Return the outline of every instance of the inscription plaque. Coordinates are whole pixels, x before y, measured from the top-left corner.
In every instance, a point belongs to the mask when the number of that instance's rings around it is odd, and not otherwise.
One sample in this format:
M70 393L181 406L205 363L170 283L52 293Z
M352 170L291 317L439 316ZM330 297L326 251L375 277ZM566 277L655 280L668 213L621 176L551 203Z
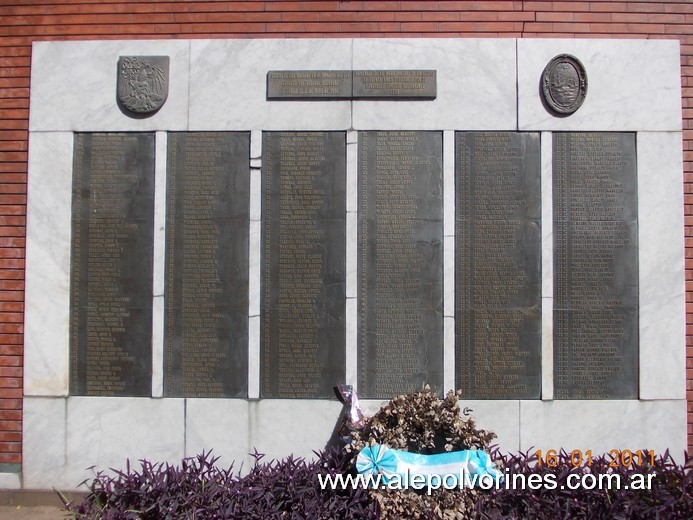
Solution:
M442 231L442 133L417 131L359 131L358 151L359 195L358 267L359 289L359 337L358 342L359 394L371 398L387 398L413 389L418 391L426 382L436 389L442 388L442 341L443 319L442 296L443 268Z
M635 133L556 133L553 138L554 256L554 390L556 399L609 399L638 398L638 279L637 183Z
M297 71L269 71L267 75L267 100L318 99L366 99L370 98L381 99L435 99L437 94L437 70L345 70L341 71L319 70Z
M165 315L165 353L164 394L173 397L242 397L247 396L249 196L249 134L225 132L175 132L168 135Z
M155 141L153 133L76 133L74 140L70 308L70 394L75 395L100 396L151 396L151 349L154 171Z
M539 134L506 132L456 132L456 355L457 385L468 399L538 399L541 391L541 292L540 161Z
M352 71L269 71L267 77L267 96L268 100L277 99L315 98L334 99L350 99L352 92Z
M333 396L333 386L345 378L346 233L346 132L265 132L263 137L263 229L261 375L261 396L265 398L327 398Z
M436 99L436 70L375 70L363 71L359 70L353 72L353 98L413 98Z

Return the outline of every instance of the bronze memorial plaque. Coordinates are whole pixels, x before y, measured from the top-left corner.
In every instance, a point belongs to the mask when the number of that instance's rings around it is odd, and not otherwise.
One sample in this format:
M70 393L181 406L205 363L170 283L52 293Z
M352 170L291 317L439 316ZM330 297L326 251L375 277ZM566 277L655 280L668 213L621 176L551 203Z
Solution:
M378 99L427 100L435 99L437 95L437 70L285 70L281 71L269 71L267 75L267 100L333 100Z
M426 383L438 391L442 390L443 359L443 320L442 133L421 131L359 131L358 158L359 189L358 274L359 283L358 340L359 393L365 398L389 398L409 390L418 390Z
M636 147L634 133L554 133L553 138L554 278L554 393L556 399L622 399L638 397L638 245Z
M155 133L76 133L74 141L70 299L70 394L75 395L100 396L151 396L152 352L151 348Z
M168 135L166 248L165 309L165 350L164 395L174 397L247 397L249 234L250 137L248 133L218 132L173 132Z
M456 132L456 308L456 386L462 389L466 399L539 399L541 394L541 275L540 142L538 133L496 132Z
M346 232L346 132L265 132L263 136L262 190L263 194L263 228L261 330L261 397L266 398L328 398L334 396L332 387L345 379Z
M306 70L302 71L269 71L267 75L267 100L296 99L350 99L352 95L352 72L336 70Z
M357 99L375 98L392 99L435 99L437 95L437 70L358 70L353 72L353 97Z
M120 56L118 63L117 92L117 101L120 108L128 115L132 117L145 117L158 111L167 100L169 85L169 68L170 58L166 56Z
M569 116L579 109L586 96L588 83L585 69L581 62L575 57L567 54L561 54L551 60L542 73L541 86L542 101L549 110L556 116Z

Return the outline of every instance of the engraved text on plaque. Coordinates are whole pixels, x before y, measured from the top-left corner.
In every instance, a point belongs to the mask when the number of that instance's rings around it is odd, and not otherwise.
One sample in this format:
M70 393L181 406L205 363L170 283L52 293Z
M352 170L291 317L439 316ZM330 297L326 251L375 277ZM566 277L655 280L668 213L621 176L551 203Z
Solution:
M541 268L539 134L502 132L457 132L456 137L456 374L457 385L468 399L539 399L541 388Z
M554 133L553 139L554 271L554 392L557 399L612 399L637 398L638 378L638 256L636 158L635 133Z
M165 308L165 396L180 397L242 397L247 395L249 190L249 135L245 133L217 132L169 132L168 146Z
M358 270L359 284L359 334L358 345L359 393L365 397L378 398L390 397L411 390L418 390L427 382L433 389L442 389L442 346L443 334L442 281L443 266L442 231L442 134L438 132L406 131L368 131L359 133L358 151L359 195Z
M70 393L74 395L105 396L151 396L151 353L154 170L155 141L153 133L77 133L74 142L71 270L70 317Z
M261 335L261 396L267 398L308 398L329 397L333 395L332 387L345 378L345 345L346 169L346 136L344 132L269 132L263 134L263 242Z

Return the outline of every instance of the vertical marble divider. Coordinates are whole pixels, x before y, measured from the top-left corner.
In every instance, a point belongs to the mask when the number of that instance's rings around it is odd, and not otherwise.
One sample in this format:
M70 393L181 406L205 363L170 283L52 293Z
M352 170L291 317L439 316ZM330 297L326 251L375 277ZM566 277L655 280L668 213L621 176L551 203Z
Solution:
M548 132L541 132L541 195L542 243L541 247L542 261L542 286L541 290L542 304L542 355L541 359L542 367L541 399L546 400L553 400L553 219L552 210L553 206L552 169L552 134Z
M346 330L345 339L345 384L352 384L357 391L358 377L357 365L358 361L358 283L357 274L358 252L357 244L358 236L358 132L354 131L347 131L346 180L346 285L345 289L346 301L345 326Z
M443 393L450 389L455 389L455 236L455 131L444 131L443 136L443 236L444 243L443 290L444 301L443 366Z
M152 397L163 397L164 315L165 253L166 183L167 132L160 131L155 133L155 186L154 200L153 277L152 328Z
M249 217L250 221L249 246L249 322L248 365L248 399L258 399L260 394L260 332L261 264L261 229L262 207L261 175L262 157L262 131L251 131L250 156L250 207Z

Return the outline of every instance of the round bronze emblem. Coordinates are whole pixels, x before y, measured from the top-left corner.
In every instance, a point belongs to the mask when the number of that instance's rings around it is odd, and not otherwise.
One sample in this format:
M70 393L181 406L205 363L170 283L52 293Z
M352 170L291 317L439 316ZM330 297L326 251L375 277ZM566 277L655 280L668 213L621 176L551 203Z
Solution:
M558 115L569 115L578 110L584 100L587 90L587 77L582 63L576 57L566 54L562 54L553 58L544 69L542 76L542 92L544 100L549 109Z

